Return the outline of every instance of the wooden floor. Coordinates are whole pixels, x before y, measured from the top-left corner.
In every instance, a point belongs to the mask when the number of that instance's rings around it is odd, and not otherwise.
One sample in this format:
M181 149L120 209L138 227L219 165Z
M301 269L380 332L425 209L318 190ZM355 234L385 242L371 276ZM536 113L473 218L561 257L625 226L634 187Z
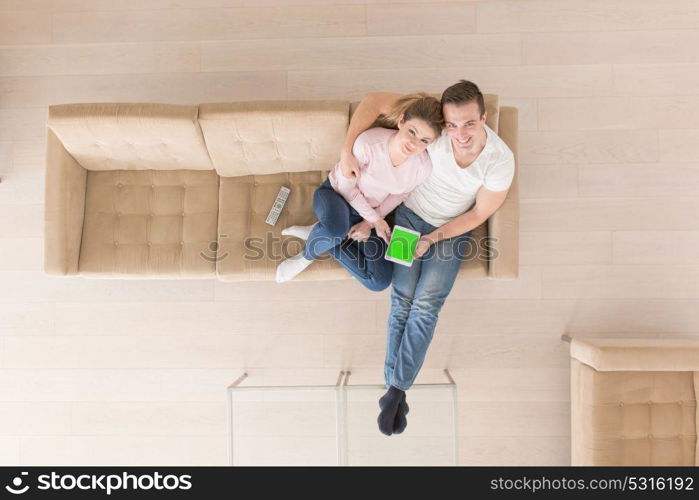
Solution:
M441 2L322 0L0 0L0 295L0 464L216 464L227 464L225 387L246 369L253 384L309 383L351 368L354 381L381 381L389 293L369 293L353 282L232 284L209 281L160 281L61 279L42 274L45 121L48 104L99 101L152 101L187 103L253 99L358 98L368 91L440 91L463 77L520 109L521 274L517 282L459 281L446 304L419 382L438 380L447 366L458 383L461 464L568 465L570 454L568 353L560 335L678 336L699 335L699 11L694 0L497 0Z

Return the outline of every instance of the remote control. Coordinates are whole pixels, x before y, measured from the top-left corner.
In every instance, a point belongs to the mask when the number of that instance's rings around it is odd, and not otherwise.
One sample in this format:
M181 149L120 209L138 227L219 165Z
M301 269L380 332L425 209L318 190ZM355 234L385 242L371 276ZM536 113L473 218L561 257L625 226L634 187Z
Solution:
M279 217L287 199L290 193L290 189L286 187L282 186L268 215L265 222L270 225L274 226L276 224Z

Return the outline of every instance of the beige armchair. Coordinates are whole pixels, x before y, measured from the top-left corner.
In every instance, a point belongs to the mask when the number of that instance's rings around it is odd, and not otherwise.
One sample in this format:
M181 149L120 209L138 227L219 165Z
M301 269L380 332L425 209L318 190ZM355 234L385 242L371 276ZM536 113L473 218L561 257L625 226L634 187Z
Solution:
M699 431L699 421L697 417L697 401L699 394L699 339L676 338L629 339L623 338L574 338L570 339L571 372L571 465L626 465L663 466L698 465L697 435Z

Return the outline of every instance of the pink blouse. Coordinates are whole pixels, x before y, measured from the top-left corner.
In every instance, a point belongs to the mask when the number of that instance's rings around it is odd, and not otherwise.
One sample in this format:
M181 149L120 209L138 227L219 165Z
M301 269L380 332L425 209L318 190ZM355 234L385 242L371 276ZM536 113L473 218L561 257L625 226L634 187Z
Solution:
M383 218L407 198L411 192L431 174L432 166L427 150L407 158L403 163L394 167L391 161L388 148L388 141L398 131L391 129L377 127L365 131L358 136L353 146L353 153L359 164L361 177L348 179L342 173L338 162L329 174L330 183L365 220L372 224Z

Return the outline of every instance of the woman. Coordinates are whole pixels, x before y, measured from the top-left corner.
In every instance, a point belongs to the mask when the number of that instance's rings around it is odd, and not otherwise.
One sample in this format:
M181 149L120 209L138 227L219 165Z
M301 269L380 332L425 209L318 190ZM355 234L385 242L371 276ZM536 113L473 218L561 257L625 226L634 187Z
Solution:
M295 277L307 267L320 255L327 252L332 256L367 288L374 291L383 290L391 284L392 263L383 258L390 235L390 228L383 218L398 206L430 174L432 167L426 148L440 136L444 124L440 101L423 93L405 96L397 102L393 110L378 123L397 123L398 130L381 127L370 128L357 137L352 150L359 164L359 176L345 177L338 162L325 181L314 192L313 207L319 222L311 226L292 226L283 230L281 234L296 236L307 240L304 251L282 262L277 268L276 281L282 283Z

